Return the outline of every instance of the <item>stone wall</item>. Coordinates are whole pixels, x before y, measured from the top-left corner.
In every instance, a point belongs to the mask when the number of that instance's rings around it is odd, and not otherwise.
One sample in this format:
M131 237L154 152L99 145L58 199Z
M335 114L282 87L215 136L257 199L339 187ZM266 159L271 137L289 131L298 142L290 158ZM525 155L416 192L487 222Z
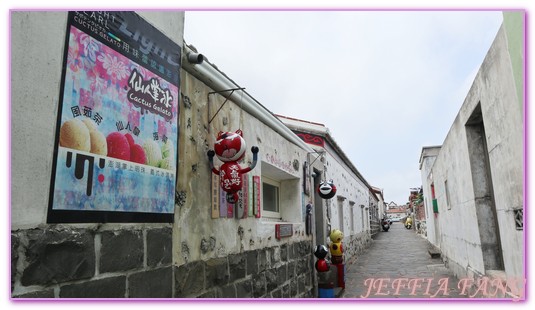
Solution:
M13 231L11 235L11 284L12 296L16 298L161 298L172 297L173 278L172 273L172 236L171 227L157 228L141 228L114 230L104 230L88 228L56 227L44 229L40 228Z
M311 242L305 241L251 251L203 261L196 261L179 266L172 266L172 233L170 227L158 228L107 230L84 228L59 227L48 229L34 229L14 231L11 236L11 289L13 298L176 298L202 297L207 298L269 298L314 297L314 268Z
M311 298L315 296L313 276L315 276L313 263L312 246L308 240L296 243L249 251L220 258L216 258L205 261L195 261L174 268L175 285L174 297L231 298Z
M348 262L352 261L354 259L358 259L358 255L364 252L364 250L368 248L371 244L372 240L368 232L366 231L355 235L351 235L350 241L344 245L344 253L345 261Z
M518 106L519 98L512 63L518 60L510 53L508 31L514 31L517 37L524 34L522 27L506 30L503 24L498 32L442 145L430 170L428 164L424 162L426 174L422 173L422 182L428 210L435 204L437 212L427 219L428 239L441 250L442 259L446 261L456 276L461 279L472 274L486 276L498 272L508 278L522 279L525 275L524 256L525 244L523 227L518 225L517 216L524 208L524 155L523 110ZM517 12L509 17L523 21L524 12Z

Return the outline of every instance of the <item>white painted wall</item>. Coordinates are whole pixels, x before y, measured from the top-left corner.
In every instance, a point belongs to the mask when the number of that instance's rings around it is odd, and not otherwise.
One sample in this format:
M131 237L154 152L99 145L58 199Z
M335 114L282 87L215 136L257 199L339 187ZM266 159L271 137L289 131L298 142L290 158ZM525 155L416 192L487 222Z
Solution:
M439 207L439 214L442 254L450 261L450 265L454 264L465 270L471 270L484 275L486 271L484 267L476 213L473 187L465 126L476 105L480 103L485 127L497 215L506 274L510 277L523 277L523 232L516 229L512 210L523 207L523 119L522 111L518 106L518 100L505 31L501 28L480 69L458 115L451 128L431 171ZM447 180L450 190L450 210L445 201L444 180Z
M370 230L369 217L369 207L371 202L377 206L380 201L371 195L371 191L355 172L351 169L349 165L325 137L330 134L328 129L323 124L315 123L311 123L306 121L282 117L280 119L291 128L298 131L305 132L324 137L325 143L324 149L325 151L321 179L326 180L332 179L337 189L336 196L331 199L320 201L316 201L316 207L320 206L326 209L326 220L326 226L330 225L331 229L339 229L344 232L344 242L348 242L357 238L362 238L362 233L366 234ZM327 233L326 240L317 240L317 243L322 243L326 244L331 242ZM350 259L349 255L345 260Z
M424 206L426 210L426 222L427 238L432 244L436 246L440 246L440 240L437 236L437 231L438 227L435 226L436 220L433 210L432 198L431 185L432 177L431 170L440 149L440 147L424 147L422 151L420 162L421 178L422 182L422 186L424 194Z
M183 245L174 248L174 262L178 265L188 262L241 253L245 251L259 249L311 239L305 232L305 223L302 215L304 206L311 200L310 196L303 195L303 164L307 157L307 151L284 138L272 128L242 109L242 105L228 100L210 124L207 123L226 100L222 95L208 95L213 89L186 70L181 71L181 91L191 102L191 108L181 107L180 122L182 126L179 135L179 152L182 156L179 164L178 189L186 194L185 205L178 206L175 215L173 243ZM257 166L248 174L260 176L268 172L281 182L281 212L282 221L270 219L250 217L245 219L225 218L211 218L211 207L210 182L212 174L206 153L209 149L213 149L213 143L218 131L235 131L241 128L247 147L246 156L240 165L245 168L252 159L251 146L258 146L260 150ZM275 227L277 223L293 224L294 236L279 240L275 239ZM215 240L215 251L202 252L201 247L202 242L211 239ZM219 168L221 163L215 156L214 165ZM298 161L298 170L294 168L293 162Z

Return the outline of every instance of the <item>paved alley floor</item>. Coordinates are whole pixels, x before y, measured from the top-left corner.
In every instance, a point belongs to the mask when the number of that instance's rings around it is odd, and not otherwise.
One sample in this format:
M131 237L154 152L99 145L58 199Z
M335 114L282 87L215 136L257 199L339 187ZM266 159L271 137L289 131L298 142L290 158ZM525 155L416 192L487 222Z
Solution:
M440 258L432 258L428 252L429 243L414 231L406 229L402 222L394 222L388 232L381 231L374 239L371 246L363 253L351 261L346 263L346 286L340 297L347 298L466 298L467 294L461 296L457 288L458 280L444 266Z

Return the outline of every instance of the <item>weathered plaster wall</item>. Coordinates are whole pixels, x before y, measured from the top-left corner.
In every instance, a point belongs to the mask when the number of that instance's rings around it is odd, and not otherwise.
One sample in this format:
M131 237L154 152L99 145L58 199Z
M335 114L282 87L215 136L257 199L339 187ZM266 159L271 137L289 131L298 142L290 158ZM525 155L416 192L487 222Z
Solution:
M479 103L486 133L486 140L495 202L505 270L506 275L510 277L523 277L523 231L515 229L514 209L523 209L523 131L522 110L518 106L518 96L505 32L502 26L478 73L461 109L450 130L432 169L432 176L438 201L442 255L452 266L456 266L456 272L461 276L485 273L476 207L482 205L477 203L472 175L472 169L465 125ZM444 186L446 179L450 190L450 200L447 204Z
M368 217L371 198L369 194L369 190L364 184L343 162L333 151L326 147L328 151L326 158L326 175L327 180L332 179L337 188L337 192L335 197L325 202L330 212L330 217L331 229L341 229L344 233L344 240L347 244L358 235L363 232L367 232L366 238L371 238L368 231L369 227L369 221ZM350 259L350 253L346 253L346 259ZM364 212L361 212L361 206L364 206ZM353 215L353 221L350 220ZM353 207L353 212L350 211Z
M312 236L306 234L302 213L304 206L311 198L302 194L302 167L307 155L305 151L283 138L272 129L253 117L234 102L228 100L209 125L208 122L225 101L224 96L207 93L215 91L183 69L182 74L182 102L180 120L182 130L179 134L179 153L183 154L179 163L178 190L183 198L179 203L175 215L173 238L175 246L173 250L173 259L180 275L194 277L197 272L213 273L214 277L196 281L194 288L184 288L178 293L184 296L242 297L283 297L288 293L282 288L288 286L293 293L288 296L311 296L313 275ZM244 168L252 159L251 146L258 146L260 150L258 164L249 174L260 176L267 174L278 177L281 182L281 216L283 222L293 224L293 236L279 240L275 238L275 224L281 220L250 217L243 219L211 217L211 198L210 191L212 174L206 153L212 148L218 131L234 131L241 129L248 147L244 161L239 164ZM219 167L222 163L214 157L214 166ZM235 278L235 271L241 275ZM292 256L294 247L297 254Z
M423 190L424 194L424 205L426 209L426 230L427 238L432 244L436 246L440 246L440 238L437 238L437 232L436 221L435 215L433 211L433 206L431 190L431 184L430 180L432 179L431 170L434 164L437 155L441 147L436 147L434 148L427 148L422 151L422 155L420 165L422 185Z
M31 228L45 223L47 211L56 121L59 98L67 13L61 12L13 12L11 16L11 58L12 128L11 162L12 166L11 193L11 221L12 229ZM32 68L31 72L26 68Z
M369 207L370 203L378 205L379 201L371 195L371 191L349 165L330 142L328 136L329 131L323 124L315 123L281 116L280 119L290 128L300 133L311 134L310 139L316 138L324 141L323 147L319 145L311 145L319 152L314 155L316 169L319 174L316 178L317 182L332 179L337 189L336 195L331 199L322 199L317 195L314 208L321 209L315 211L315 216L324 218L321 220L316 219L316 223L323 227L318 228L315 243L327 245L333 242L329 239L330 229L340 229L344 234L344 261L350 261L370 245L371 241L369 214ZM322 229L325 238L319 237ZM317 190L318 183L313 190Z

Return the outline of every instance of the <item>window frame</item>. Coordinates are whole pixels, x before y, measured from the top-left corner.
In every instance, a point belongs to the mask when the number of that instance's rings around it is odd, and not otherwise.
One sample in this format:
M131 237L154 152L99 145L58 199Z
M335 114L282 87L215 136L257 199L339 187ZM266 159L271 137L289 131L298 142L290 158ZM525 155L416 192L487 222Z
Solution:
M448 180L445 180L444 183L445 192L446 204L448 210L451 210L450 197L448 184Z
M276 219L280 220L282 218L281 215L281 182L265 176L261 176L262 196L262 217L270 219ZM276 201L277 205L277 212L271 211L265 209L266 205L266 203L264 197L264 183L272 186L276 188L277 190L277 197Z

